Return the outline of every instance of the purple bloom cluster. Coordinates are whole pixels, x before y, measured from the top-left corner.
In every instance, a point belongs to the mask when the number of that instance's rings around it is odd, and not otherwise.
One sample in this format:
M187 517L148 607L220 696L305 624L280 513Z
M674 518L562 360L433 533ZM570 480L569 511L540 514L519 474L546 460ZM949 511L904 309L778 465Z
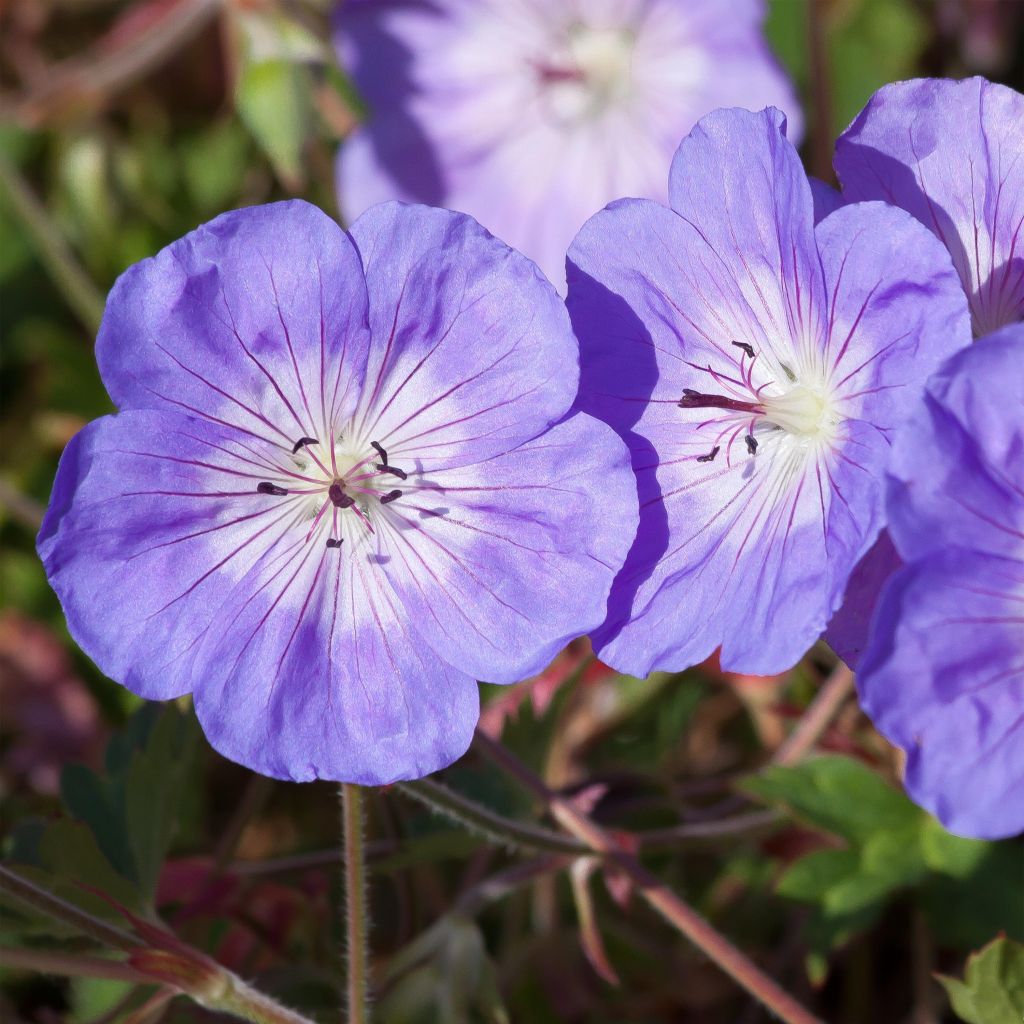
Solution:
M534 2L357 1L344 7L343 37L365 63L361 82L379 111L341 158L345 191L423 193L423 168L436 175L437 199L475 209L550 267L586 211L593 214L568 249L566 303L531 263L463 214L389 202L369 209L347 233L312 207L296 202L228 213L128 271L112 290L98 344L99 367L119 413L87 426L64 453L38 546L75 638L106 672L143 697L191 694L210 740L227 755L270 775L377 783L429 773L462 754L477 718L477 678L506 684L540 670L567 640L590 630L598 655L624 673L686 669L720 648L723 667L750 674L785 671L822 635L859 671L863 704L885 734L908 752L907 790L958 833L998 837L1024 829L1024 192L1024 97L988 82L905 82L882 89L836 144L841 193L806 178L780 110L716 109L678 145L664 189L650 177L691 108L660 104L673 47L710 40L695 29L710 4L575 0L573 22ZM526 102L511 60L543 106L570 143L555 168L505 114ZM417 41L410 65L436 92L384 74L373 55ZM486 75L487 33L511 47ZM609 196L632 190L669 199L623 198L594 214ZM614 158L599 152L609 137L625 148Z

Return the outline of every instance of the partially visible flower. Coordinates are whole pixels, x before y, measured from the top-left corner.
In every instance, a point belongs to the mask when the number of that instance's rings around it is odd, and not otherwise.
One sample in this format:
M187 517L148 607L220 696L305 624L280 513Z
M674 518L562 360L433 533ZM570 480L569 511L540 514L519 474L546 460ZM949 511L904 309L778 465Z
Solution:
M789 668L819 636L841 599L849 574L883 525L882 477L889 453L888 437L932 368L969 335L967 306L948 255L934 238L905 212L879 203L845 205L814 227L811 191L780 112L723 110L705 117L678 149L670 176L671 210L644 200L622 200L590 219L570 249L568 306L582 347L581 407L612 424L631 447L642 502L639 536L611 592L608 620L592 635L601 660L635 675L698 664L721 643L724 669L765 675Z
M312 205L290 202L227 213L125 272L111 292L98 341L100 372L119 413L88 425L64 451L38 547L76 640L107 674L141 696L163 700L191 692L204 732L221 753L267 775L298 780L329 778L372 784L419 776L449 764L465 750L478 717L477 678L506 684L536 673L571 639L601 621L609 586L635 532L637 498L625 451L609 428L582 414L565 418L576 396L578 353L564 305L533 265L461 214L389 203L366 213L348 235Z
M974 78L962 82L926 79L893 84L880 89L836 144L835 166L843 186L842 198L819 184L815 191L816 208L822 217L842 201L883 200L906 209L934 233L948 249L969 300L974 338L979 338L1006 325L1024 320L1024 97L1005 86ZM854 668L870 640L868 630L883 583L902 563L884 533L853 574L845 601L826 631L826 641Z
M585 220L612 200L626 194L666 200L665 171L680 140L700 117L716 107L777 105L788 112L792 131L799 135L799 109L791 87L769 51L760 27L766 10L761 0L344 0L336 16L338 47L370 109L366 125L342 146L337 167L340 209L354 216L375 202L396 198L442 205L467 212L536 261L558 287L564 284L566 249Z
M906 788L913 799L934 813L955 834L995 839L1024 831L1024 326L1010 326L952 357L929 382L918 413L897 433L887 500L891 538L906 564L884 588L859 677L862 704L881 732L907 752Z
M1009 324L1024 320L1024 96L1010 88L978 77L962 81L921 79L887 85L878 91L836 143L835 165L846 201L882 200L904 208L931 230L949 250L969 300L974 337L981 337Z

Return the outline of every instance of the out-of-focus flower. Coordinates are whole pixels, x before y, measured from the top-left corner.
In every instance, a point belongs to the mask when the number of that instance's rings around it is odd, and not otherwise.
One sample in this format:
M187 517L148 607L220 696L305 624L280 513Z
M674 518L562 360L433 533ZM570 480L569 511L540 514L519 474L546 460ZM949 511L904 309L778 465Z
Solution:
M198 717L211 743L227 756L270 776L301 780L319 777L373 784L428 774L458 758L469 742L478 714L477 678L508 683L538 672L567 641L600 622L612 578L628 548L636 526L635 486L625 450L610 429L585 415L566 416L576 396L578 353L564 305L533 265L461 214L391 203L367 212L348 235L315 207L295 201L228 213L125 272L111 293L98 341L98 359L106 387L121 412L88 425L64 451L38 547L76 639L106 673L145 698L165 699L193 691Z
M792 666L821 633L842 597L849 574L883 526L882 477L889 453L888 434L916 398L929 371L970 336L966 301L947 254L931 234L902 210L876 203L846 205L815 226L810 188L779 111L729 111L707 115L679 148L670 175L671 210L645 200L622 200L590 219L570 249L568 306L582 347L581 407L613 425L630 445L640 490L641 525L637 540L611 591L608 620L592 635L601 660L635 675L697 664L722 644L721 665L731 671L767 675Z
M882 200L904 208L934 232L948 249L970 302L974 337L981 337L1009 324L1024 321L1024 96L1007 87L975 77L964 81L924 79L892 84L880 89L836 143L835 166L846 201Z
M907 751L906 788L913 799L936 814L953 833L986 838L1009 836L1024 830L1024 326L1010 326L952 357L928 383L923 404L896 436L887 501L891 537L907 565L894 575L882 593L869 647L862 661L859 684L863 706L885 736Z
M336 14L338 48L370 110L366 126L342 146L337 167L340 209L353 216L382 199L400 198L446 206L472 214L491 230L535 260L556 285L563 286L566 248L586 218L623 194L666 200L666 170L680 140L700 117L716 107L776 105L788 112L792 131L799 134L800 114L791 86L772 57L762 34L764 0L345 0Z
M842 201L883 200L906 209L937 236L950 252L970 304L973 334L977 339L1006 325L1024 320L1024 96L1005 86L974 78L961 82L927 79L892 84L878 91L836 144L835 167L843 185ZM826 641L854 668L869 642L869 628L883 583L902 563L884 534L853 573L844 603L827 629ZM814 194L820 215L826 215L841 200L820 186Z

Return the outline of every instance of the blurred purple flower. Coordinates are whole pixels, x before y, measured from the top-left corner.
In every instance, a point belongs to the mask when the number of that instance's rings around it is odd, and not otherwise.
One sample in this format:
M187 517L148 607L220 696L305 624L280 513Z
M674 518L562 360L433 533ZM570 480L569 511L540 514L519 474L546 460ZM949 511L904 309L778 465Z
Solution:
M953 356L928 383L924 401L896 437L887 500L890 534L907 565L892 577L882 593L869 648L862 661L859 684L863 706L881 731L908 753L906 786L913 799L936 814L954 834L996 839L1024 831L1024 326L1014 325Z
M883 200L905 209L936 234L949 251L969 299L974 337L980 337L1009 324L1024 320L1024 96L1007 87L975 77L964 81L922 79L888 85L878 91L836 143L835 165L846 201Z
M611 593L608 619L593 635L598 656L618 669L642 676L654 667L673 671L700 662L721 643L724 669L764 675L789 668L820 635L842 595L851 570L874 541L883 522L882 477L889 450L888 436L934 366L955 349L969 329L967 305L946 251L907 213L880 203L846 205L814 227L811 191L779 111L722 110L705 117L679 148L671 169L671 210L645 200L624 200L591 218L569 250L569 309L581 346L581 408L608 421L630 444L640 489L642 527Z
M399 197L466 211L537 262L557 287L564 286L566 248L585 220L611 200L628 194L666 201L665 172L680 140L701 116L716 107L777 105L788 111L792 132L799 135L800 113L792 88L770 53L762 33L764 0L450 0L345 0L336 16L338 48L371 112L367 125L342 146L337 167L341 209L354 216L375 202Z
M577 393L578 353L564 305L533 265L460 214L390 203L367 212L348 235L315 207L294 201L225 214L124 273L111 292L98 342L99 367L119 414L93 422L71 441L62 459L38 547L75 639L106 673L145 698L166 699L190 692L210 742L227 756L273 777L381 783L423 775L454 761L468 745L478 714L477 677L504 684L537 673L567 641L602 621L609 586L633 536L636 519L635 485L622 444L606 426L582 414L564 419Z
M975 78L959 82L929 79L892 84L878 91L836 145L835 166L843 185L842 199L822 185L816 186L815 198L820 218L842 201L883 200L904 208L935 233L950 252L971 306L973 337L981 337L1005 325L1024 320L1024 97L1006 87ZM826 640L848 664L855 667L869 642L869 627L883 582L902 564L891 543L883 536L854 573L843 605L826 630Z

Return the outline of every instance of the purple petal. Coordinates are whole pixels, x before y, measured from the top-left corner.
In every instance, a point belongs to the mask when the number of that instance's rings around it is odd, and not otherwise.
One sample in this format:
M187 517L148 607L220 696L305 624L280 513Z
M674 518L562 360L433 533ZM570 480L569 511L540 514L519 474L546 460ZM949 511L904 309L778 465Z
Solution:
M809 175L809 182L813 201L815 225L819 223L836 210L844 206L844 199L840 192L820 179Z
M269 442L289 450L299 438L327 436L332 423L346 420L358 398L365 370L367 345L365 284L357 252L341 228L317 208L298 200L226 213L124 272L111 292L97 344L97 356L106 388L119 408L165 408L246 431L255 442Z
M473 678L445 664L419 636L382 573L381 555L346 543L340 550L292 542L261 560L235 587L229 607L201 651L204 671L195 693L196 711L209 741L224 755L269 776L303 782L317 778L378 785L425 775L451 764L468 748L479 714L478 688Z
M794 92L768 50L761 32L765 4L756 0L731 5L725 18L720 2L661 0L613 5L589 3L510 4L495 0L355 0L338 8L336 39L343 58L372 113L366 125L340 149L337 178L340 206L352 216L384 198L410 199L465 211L539 263L552 282L563 285L565 250L586 217L623 194L665 199L665 170L679 141L699 117L718 106L778 104L800 120ZM591 47L600 81L614 80L616 32L630 47L622 67L628 83L614 103L590 92L573 61L573 40L595 31Z
M948 248L970 302L975 337L985 335L1004 325L1024 319L1024 131L1024 97L1008 87L974 78L963 81L924 79L892 84L878 91L836 145L835 165L847 200L879 199L904 208L934 232Z
M968 308L948 256L939 243L904 211L878 203L859 203L842 207L815 229L828 296L828 335L822 356L835 393L841 397L843 414L864 419L890 435L919 396L928 375L950 355L971 342Z
M420 636L448 663L489 682L510 683L541 671L567 642L598 625L605 617L608 591L636 533L636 493L625 447L610 427L579 413L521 447L474 464L431 474L424 487L389 506L388 528L381 531L381 550L388 552L383 567Z
M577 394L578 350L563 303L534 265L493 237L469 217L447 211L390 203L369 210L351 229L365 265L374 343L367 371L365 392L355 418L355 432L380 440L397 461L412 461L423 472L480 461L532 438L565 414Z
M879 597L886 582L903 564L893 546L888 531L883 530L874 544L862 558L849 578L841 607L833 616L824 634L824 639L849 667L856 669L870 639L870 628Z
M236 582L283 536L288 516L276 499L257 493L267 455L244 433L162 410L132 410L92 422L77 435L64 451L37 546L48 576L63 605L72 636L105 673L143 697L163 699L189 692L202 672L197 667L198 647L209 629L219 630L219 612Z
M950 548L900 570L885 589L878 611L872 648L862 661L859 683L862 704L882 733L908 752L906 786L912 798L936 814L946 827L956 834L991 839L1014 835L1024 830L1024 572L1021 561Z
M924 402L897 436L892 462L888 502L890 529L899 552L906 561L954 545L1020 558L1024 541L1024 326L1011 326L954 355L928 383Z

